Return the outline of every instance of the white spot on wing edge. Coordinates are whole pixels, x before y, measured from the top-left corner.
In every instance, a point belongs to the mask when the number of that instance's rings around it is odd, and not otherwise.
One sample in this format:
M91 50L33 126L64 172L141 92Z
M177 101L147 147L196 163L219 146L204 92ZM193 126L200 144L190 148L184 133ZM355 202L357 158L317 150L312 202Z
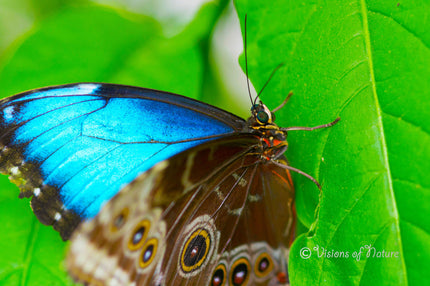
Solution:
M10 169L10 173L13 175L17 175L19 172L19 168L17 167L13 167Z
M33 190L34 196L38 197L39 196L41 192L40 188L36 188Z
M54 217L55 220L58 221L62 218L61 214L57 212Z
M98 89L101 87L101 84L87 83L83 83L81 84L75 85L77 86L72 88L77 90L76 91L74 94L92 94Z
M5 120L9 121L13 119L14 109L16 107L12 106L8 106L10 107L7 107L3 110L4 114L4 118Z

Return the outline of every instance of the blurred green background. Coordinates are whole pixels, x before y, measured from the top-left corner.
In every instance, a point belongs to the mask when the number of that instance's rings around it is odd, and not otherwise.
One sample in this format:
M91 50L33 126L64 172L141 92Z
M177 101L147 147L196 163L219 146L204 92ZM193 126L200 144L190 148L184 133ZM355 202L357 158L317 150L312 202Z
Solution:
M0 71L1 97L44 86L74 82L90 81L120 83L169 91L200 99L222 106L228 96L232 108L239 106L234 99L243 90L237 88L234 80L241 76L237 60L242 42L237 18L230 1L204 1L200 0L186 1L111 1L107 0L91 1L31 0L9 1L2 0L0 4ZM225 79L232 79L232 73L234 78L226 86ZM245 115L246 110L238 109ZM240 85L245 86L245 81Z

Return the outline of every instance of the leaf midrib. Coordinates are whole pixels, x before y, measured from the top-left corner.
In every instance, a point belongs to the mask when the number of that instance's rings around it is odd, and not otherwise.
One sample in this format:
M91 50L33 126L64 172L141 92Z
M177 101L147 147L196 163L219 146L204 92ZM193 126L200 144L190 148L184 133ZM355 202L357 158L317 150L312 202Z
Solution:
M381 107L379 103L374 72L373 57L371 46L370 33L369 29L368 16L367 18L368 11L367 7L366 0L360 0L361 12L362 19L363 23L363 34L365 42L365 47L368 59L369 72L370 78L370 82L375 105L376 113L377 111L378 128L380 131L380 139L382 144L382 148L384 163L387 172L388 184L391 199L391 203L394 211L396 215L395 219L396 223L396 228L400 251L402 259L401 260L403 273L405 273L405 285L408 285L407 276L407 272L404 257L403 247L399 223L400 222L398 208L396 203L393 185L391 172L388 160L388 153L386 140L384 130L384 126L382 120L382 111Z

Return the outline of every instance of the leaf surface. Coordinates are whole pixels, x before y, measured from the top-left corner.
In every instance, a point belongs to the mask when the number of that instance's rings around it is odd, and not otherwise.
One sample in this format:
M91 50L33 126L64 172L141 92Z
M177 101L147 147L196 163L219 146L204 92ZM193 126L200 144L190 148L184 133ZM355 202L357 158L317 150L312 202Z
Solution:
M275 1L269 5L264 1L247 1L237 0L236 5L243 29L244 15L248 14L248 62L251 80L259 91L277 65L284 62L284 67L278 71L262 95L262 99L273 108L280 104L291 89L294 94L289 104L277 113L277 123L282 126L313 126L330 122L339 116L342 120L332 128L312 132L302 131L290 132L288 157L291 165L313 175L323 186L322 193L308 180L301 176L294 175L297 195L296 205L299 220L310 230L297 238L290 251L290 278L293 285L424 285L430 283L430 276L426 269L430 263L429 216L430 124L430 68L429 3L425 1L403 1L399 3L388 1ZM309 256L307 260L300 256L301 250Z

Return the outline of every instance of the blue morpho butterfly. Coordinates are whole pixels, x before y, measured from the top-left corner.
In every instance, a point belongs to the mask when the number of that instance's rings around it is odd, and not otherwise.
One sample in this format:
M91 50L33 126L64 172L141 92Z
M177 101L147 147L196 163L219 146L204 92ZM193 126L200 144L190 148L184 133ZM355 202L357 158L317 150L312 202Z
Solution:
M92 285L288 285L286 256L292 239L295 216L293 207L294 190L288 169L301 173L315 181L312 177L288 165L283 154L287 147L286 137L289 130L310 130L331 126L338 121L312 128L300 127L280 128L273 121L273 113L262 103L253 102L250 118L246 121L228 112L198 101L175 94L130 86L94 83L80 83L32 90L0 101L0 172L9 174L12 181L21 188L20 197L30 197L33 211L41 222L53 226L66 241L73 233L71 246L66 262L69 273L78 281Z
M76 280L92 285L277 285L288 282L285 257L292 238L294 218L293 204L294 192L288 169L296 170L288 166L283 154L287 147L287 130L306 130L330 126L336 122L312 128L293 127L280 129L273 121L273 113L262 103L253 103L251 116L247 121L213 106L175 94L129 86L93 83L81 83L32 90L0 101L0 172L9 174L12 181L21 188L20 197L32 197L31 204L34 212L42 223L52 225L66 240L82 220L86 220L74 234L67 262L68 270Z

